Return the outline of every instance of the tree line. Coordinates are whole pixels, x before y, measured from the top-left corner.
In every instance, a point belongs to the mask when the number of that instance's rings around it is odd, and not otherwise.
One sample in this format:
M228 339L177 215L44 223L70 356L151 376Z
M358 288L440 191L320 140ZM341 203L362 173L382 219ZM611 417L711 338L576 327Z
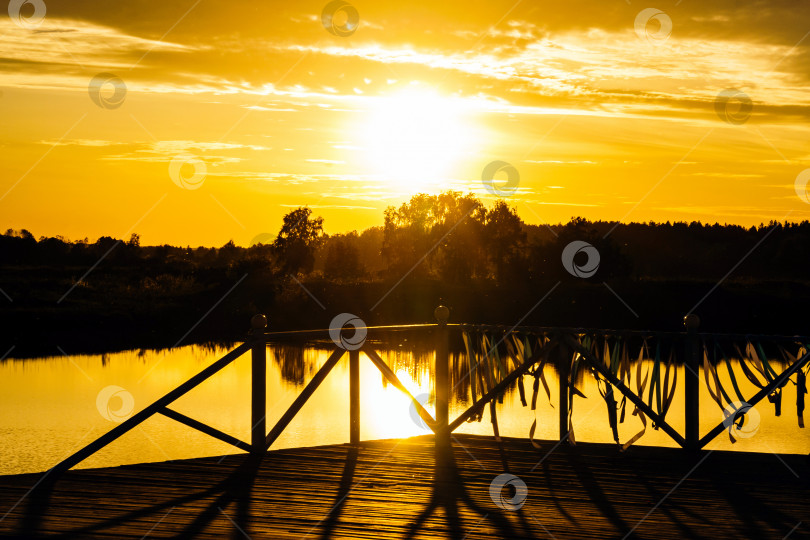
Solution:
M691 222L639 223L593 222L578 216L566 223L543 225L526 224L508 202L499 199L489 207L474 195L449 191L436 195L418 194L399 206L389 206L384 212L384 225L363 230L329 235L324 233L322 217L314 217L310 208L301 207L287 213L274 240L245 247L237 246L231 241L220 247L142 246L136 233L126 240L103 236L93 243L86 240L70 241L60 236L35 238L29 230L7 230L0 238L0 257L6 266L90 267L100 260L107 266L130 266L142 269L145 275L202 273L232 270L257 271L273 276L296 276L340 282L385 280L405 275L455 283L486 281L509 284L554 279L574 279L561 262L561 253L572 240L586 241L597 249L600 261L594 280L716 280L733 269L735 279L804 281L810 258L810 222L775 222L749 227Z

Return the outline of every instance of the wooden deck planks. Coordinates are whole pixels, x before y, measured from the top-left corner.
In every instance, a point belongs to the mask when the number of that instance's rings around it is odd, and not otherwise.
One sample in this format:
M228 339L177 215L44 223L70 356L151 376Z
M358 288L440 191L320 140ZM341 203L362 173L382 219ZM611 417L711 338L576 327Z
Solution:
M444 459L437 468L432 437L364 442L356 449L343 445L271 451L258 464L245 454L69 472L57 479L46 477L32 493L28 491L43 475L0 476L0 536L9 537L104 538L168 538L172 537L235 538L490 538L494 537L565 538L649 538L660 540L683 538L810 538L810 468L807 457L718 452L689 455L674 449L635 447L622 454L613 446L581 443L574 447L548 442L538 451L524 440L504 439L509 472L526 482L529 496L520 511L499 509L489 496L490 482L504 471L500 453L493 438L455 434L453 460Z

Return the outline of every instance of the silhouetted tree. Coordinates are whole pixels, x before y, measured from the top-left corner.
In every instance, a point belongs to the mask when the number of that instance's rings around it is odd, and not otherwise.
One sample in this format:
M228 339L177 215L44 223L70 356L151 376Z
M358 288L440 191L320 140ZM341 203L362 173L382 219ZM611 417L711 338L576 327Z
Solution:
M613 235L605 236L594 224L580 217L573 219L559 230L555 243L556 266L558 270L558 276L564 279L572 279L571 275L565 271L561 263L562 252L568 244L577 240L588 242L597 250L599 258L599 265L593 279L600 279L615 278L627 279L631 277L632 267L630 261L622 252ZM588 254L581 252L575 256L574 261L576 265L583 265L588 259Z
M446 279L465 280L482 270L482 228L486 211L482 203L472 194L463 195L459 192L448 191L437 196L422 194L416 195L398 208L388 207L385 211L385 222L383 233L382 253L389 266L389 270L395 273L403 273L417 266L415 272L425 274L435 273Z
M363 273L360 263L357 245L359 239L357 231L346 234L340 234L330 237L327 242L327 253L325 263L324 273L327 277L341 279L357 278Z
M463 195L459 192L447 191L436 197L437 209L436 213L437 219L432 231L432 237L437 245L435 258L439 277L449 281L466 281L477 275L486 274L483 238L483 232L486 210L483 204L472 193Z
M289 212L283 217L283 224L279 233L273 244L274 252L284 272L295 274L299 272L309 273L312 269L314 264L314 252L322 241L323 227L323 217L311 218L311 209L304 207L299 208Z
M499 281L526 275L526 247L527 237L522 220L518 216L515 210L507 205L506 201L498 200L491 209L487 211L484 237L488 258L494 270L495 279Z
M375 275L385 268L385 262L381 252L384 234L381 225L364 230L359 236L357 245L358 253L362 268L365 274Z
M388 265L388 269L394 273L403 273L411 269L424 257L429 253L431 246L431 232L437 220L437 210L436 197L425 194L417 194L398 208L388 207L384 212L383 242L381 252ZM428 266L424 265L419 269L415 269L417 273L428 273Z

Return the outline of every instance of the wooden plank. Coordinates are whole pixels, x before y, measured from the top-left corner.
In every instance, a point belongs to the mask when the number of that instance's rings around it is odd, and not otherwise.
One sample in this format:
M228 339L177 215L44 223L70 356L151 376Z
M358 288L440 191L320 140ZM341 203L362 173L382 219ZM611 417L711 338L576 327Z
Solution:
M770 455L720 451L693 455L678 449L635 446L621 454L614 445L579 443L574 447L547 441L539 452L523 439L503 438L510 470L527 484L528 496L520 511L501 510L490 497L490 482L504 470L497 444L489 437L455 434L451 461L436 463L432 436L271 451L259 462L246 454L97 469L74 470L64 474L48 491L27 493L42 475L0 476L0 537L154 538L175 537L223 538L249 536L255 538L447 538L595 538L631 536L664 540L688 537L723 538L782 538L799 525L789 538L807 537L809 520L810 466L804 456L780 456L790 469Z

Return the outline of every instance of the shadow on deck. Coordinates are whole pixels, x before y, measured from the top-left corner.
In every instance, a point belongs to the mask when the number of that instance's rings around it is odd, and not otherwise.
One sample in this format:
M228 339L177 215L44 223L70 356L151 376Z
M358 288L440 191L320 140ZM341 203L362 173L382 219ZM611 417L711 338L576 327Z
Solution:
M85 538L92 537L125 538L201 537L206 538L559 538L801 538L810 535L810 467L806 456L781 456L717 451L690 455L681 450L637 446L622 454L610 445L580 443L575 447L546 441L540 451L521 439L504 439L505 457L491 437L455 435L452 455L437 456L432 437L364 442L357 447L338 445L270 451L260 462L246 454L68 472L58 479L36 474L0 477L0 535L7 537ZM525 481L529 494L520 510L501 509L490 495L490 482L506 471Z

